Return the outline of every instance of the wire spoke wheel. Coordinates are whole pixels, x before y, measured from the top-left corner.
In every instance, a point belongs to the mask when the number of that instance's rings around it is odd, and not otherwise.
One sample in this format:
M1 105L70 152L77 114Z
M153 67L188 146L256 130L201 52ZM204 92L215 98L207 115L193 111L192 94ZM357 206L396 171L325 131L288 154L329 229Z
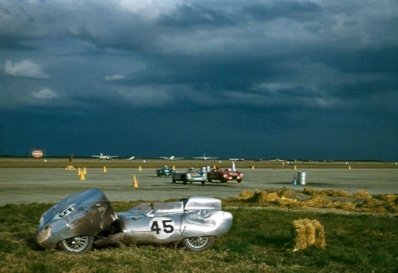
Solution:
M199 252L200 251L204 251L208 249L213 245L214 241L215 240L213 236L201 236L197 237L186 238L183 240L183 244L190 250Z
M84 253L88 251L92 248L93 242L94 241L92 236L74 236L76 237L69 238L62 241L61 241L60 245L63 250L67 252L76 253Z

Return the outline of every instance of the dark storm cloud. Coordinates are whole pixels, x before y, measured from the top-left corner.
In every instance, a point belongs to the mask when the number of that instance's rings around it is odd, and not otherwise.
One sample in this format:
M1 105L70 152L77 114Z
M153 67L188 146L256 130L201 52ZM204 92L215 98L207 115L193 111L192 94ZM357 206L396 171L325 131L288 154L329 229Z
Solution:
M243 155L246 151L253 156L276 155L282 150L280 156L397 158L397 144L390 144L398 137L397 110L394 102L398 101L398 37L395 32L398 21L398 3L394 1L347 1L343 3L324 1L152 1L133 1L123 0L86 2L72 0L68 1L1 1L0 6L0 109L6 117L31 117L49 114L53 116L46 126L46 130L64 131L59 124L76 117L93 122L86 128L70 130L77 139L79 132L92 138L96 131L102 132L86 151L92 153L104 139L115 139L115 147L138 148L129 142L130 136L143 131L154 134L141 133L138 137L152 147L150 152L171 153L175 151L194 153L201 147L206 150L199 153L228 153L228 147L221 149L223 136L228 135L228 143ZM0 144L0 153L12 148L10 139L30 123L21 119L14 125L2 118L0 129L4 130ZM182 145L174 145L175 134L165 133L179 131L178 125L193 122L199 127L188 132L179 132ZM214 134L214 144L201 131L202 126ZM370 143L379 143L367 156L364 151ZM353 144L351 148L339 144L338 138ZM183 139L191 139L196 144L184 143ZM58 145L42 135L53 147ZM57 148L58 153L64 153L68 149ZM117 133L113 130L115 124L121 132ZM82 120L77 126L84 126ZM265 141L270 145L261 145Z

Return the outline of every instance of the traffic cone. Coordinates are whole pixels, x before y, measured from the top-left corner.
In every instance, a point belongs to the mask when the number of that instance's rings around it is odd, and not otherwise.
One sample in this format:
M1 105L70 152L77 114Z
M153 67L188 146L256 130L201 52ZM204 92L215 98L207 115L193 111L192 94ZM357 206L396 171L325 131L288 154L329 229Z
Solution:
M82 172L80 166L78 169L78 176L81 176Z
M348 169L351 170L351 166L349 164Z
M103 172L106 173L107 173L107 169L106 166L103 166Z
M87 170L85 166L83 169L84 176L85 175L87 174Z
M142 167L140 165L139 167L139 171L141 172L142 171Z
M297 166L294 166L294 170L297 170Z
M133 185L134 189L137 189L138 187L138 181L135 175L133 177Z
M82 172L80 176L80 181L84 181L86 179L85 176L84 172Z
M254 170L255 168L254 164L253 166L252 164L251 169Z
M176 169L175 165L172 166L173 171L177 170Z

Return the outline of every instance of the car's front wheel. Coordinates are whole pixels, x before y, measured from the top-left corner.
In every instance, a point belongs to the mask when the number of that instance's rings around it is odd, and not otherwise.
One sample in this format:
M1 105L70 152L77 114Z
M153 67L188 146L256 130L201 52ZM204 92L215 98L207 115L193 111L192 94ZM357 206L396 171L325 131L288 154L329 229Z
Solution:
M188 249L191 251L197 252L204 251L210 248L213 244L215 240L214 236L201 236L197 237L183 238L183 245Z
M61 241L60 244L60 248L65 251L68 252L77 254L81 254L91 250L92 246L93 246L94 238L93 236L76 236Z

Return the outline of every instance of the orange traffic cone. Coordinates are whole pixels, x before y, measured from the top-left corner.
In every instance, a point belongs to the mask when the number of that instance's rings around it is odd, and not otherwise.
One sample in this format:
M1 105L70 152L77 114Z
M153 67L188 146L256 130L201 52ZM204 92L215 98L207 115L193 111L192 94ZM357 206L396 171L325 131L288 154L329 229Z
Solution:
M138 181L135 175L133 177L133 185L134 189L137 189L138 187Z

